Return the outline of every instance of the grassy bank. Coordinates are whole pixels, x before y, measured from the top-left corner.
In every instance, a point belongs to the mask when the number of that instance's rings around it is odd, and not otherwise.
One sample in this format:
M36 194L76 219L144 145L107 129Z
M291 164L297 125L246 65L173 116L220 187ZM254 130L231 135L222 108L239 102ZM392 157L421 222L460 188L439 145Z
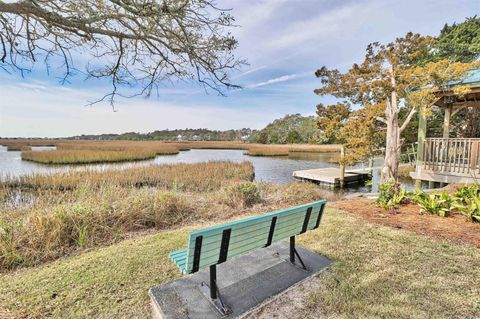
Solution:
M327 209L321 228L300 237L299 243L336 261L333 267L311 283L307 290L302 290L300 301L282 300L271 309L265 311L263 317L270 318L273 313L282 318L290 317L307 318L472 318L480 314L480 278L477 273L480 262L480 251L475 248L431 240L405 231L371 225L357 218L333 209ZM177 269L168 260L167 253L185 246L187 234L192 228L187 228L125 240L109 247L101 248L31 269L26 269L0 276L0 317L26 316L64 318L146 318L150 313L147 291L153 286L180 277ZM291 314L285 314L285 308L291 309Z
M326 153L336 152L340 149L338 145L322 145L292 144L288 145L254 144L238 142L207 141L189 142L134 141L93 141L71 140L0 140L0 145L6 145L9 150L22 150L22 159L45 164L84 164L97 163L120 162L150 159L158 155L165 155L176 154L180 151L192 149L235 149L246 150L246 155L257 156L287 156L292 153L297 152ZM30 146L56 146L58 150L38 151L30 151Z

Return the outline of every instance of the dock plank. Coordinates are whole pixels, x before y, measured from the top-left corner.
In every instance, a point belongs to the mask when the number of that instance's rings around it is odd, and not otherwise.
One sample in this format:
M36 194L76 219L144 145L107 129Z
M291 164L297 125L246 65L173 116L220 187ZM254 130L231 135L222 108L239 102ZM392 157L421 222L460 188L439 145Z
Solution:
M329 168L324 168L304 170L294 171L292 175L296 179L313 181L322 184L328 185L334 187L340 187L340 168L331 167ZM369 174L365 170L364 172L357 170L346 170L345 173L344 180L345 184L353 183L357 183L365 180L369 178Z

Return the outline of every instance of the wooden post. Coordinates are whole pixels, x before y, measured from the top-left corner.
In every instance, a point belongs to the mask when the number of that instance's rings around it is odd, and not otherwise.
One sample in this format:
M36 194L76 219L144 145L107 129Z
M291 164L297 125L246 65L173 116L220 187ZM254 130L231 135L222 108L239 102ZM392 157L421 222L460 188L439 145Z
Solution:
M342 188L344 187L345 171L345 165L344 161L345 153L345 149L343 145L341 147L340 154L341 158L340 163L340 188Z
M426 132L427 128L426 124L425 109L424 107L421 107L418 113L418 117L419 121L418 126L418 132L417 143L418 141L417 150L417 156L416 168L417 172L423 168L424 156L424 145L426 137ZM415 184L417 189L421 189L421 180L416 180Z
M450 106L449 106L445 108L444 118L443 131L443 138L449 138L450 128L450 122L452 110Z
M368 173L370 178L374 177L373 176L373 167L374 161L373 157L371 157L369 158L369 162Z

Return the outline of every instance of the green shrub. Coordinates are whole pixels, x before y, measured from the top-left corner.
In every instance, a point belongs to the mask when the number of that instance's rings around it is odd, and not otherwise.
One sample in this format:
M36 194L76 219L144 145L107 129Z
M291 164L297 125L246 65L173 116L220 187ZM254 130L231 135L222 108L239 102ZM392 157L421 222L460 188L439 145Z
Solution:
M411 201L415 204L419 204L422 200L426 200L429 195L425 192L422 190L415 190L410 196Z
M480 197L476 196L477 197L465 198L464 197L464 202L461 203L457 202L455 206L456 210L457 209L463 214L470 220L473 222L480 222Z
M391 209L401 204L405 203L408 199L407 192L404 190L399 188L397 183L393 181L379 184L379 196L376 200L376 203L380 205L383 209Z
M446 217L454 208L454 199L446 192L442 192L444 193L428 194L422 195L417 198L417 203L421 208L421 212L437 215L442 217Z
M476 184L472 185L464 186L460 188L455 192L454 196L457 202L462 202L466 203L466 199L472 198L476 198L480 197L480 185Z

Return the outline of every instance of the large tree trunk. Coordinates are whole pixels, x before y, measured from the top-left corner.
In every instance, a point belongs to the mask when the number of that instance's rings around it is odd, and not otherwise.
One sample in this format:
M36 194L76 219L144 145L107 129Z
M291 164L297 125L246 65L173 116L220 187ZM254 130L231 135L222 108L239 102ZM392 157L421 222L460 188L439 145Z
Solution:
M391 93L391 98L386 103L385 113L387 128L386 140L385 159L381 174L381 182L393 181L397 182L399 162L400 164L401 146L400 134L401 132L398 115L399 111L398 104L397 93L394 89ZM396 88L396 81L393 66L390 66L390 72L392 88Z
M385 158L382 170L381 178L381 182L384 182L392 180L397 181L399 162L400 164L401 147L400 132L398 116L398 112L390 112L390 115L386 115L387 124L386 145L385 154Z

